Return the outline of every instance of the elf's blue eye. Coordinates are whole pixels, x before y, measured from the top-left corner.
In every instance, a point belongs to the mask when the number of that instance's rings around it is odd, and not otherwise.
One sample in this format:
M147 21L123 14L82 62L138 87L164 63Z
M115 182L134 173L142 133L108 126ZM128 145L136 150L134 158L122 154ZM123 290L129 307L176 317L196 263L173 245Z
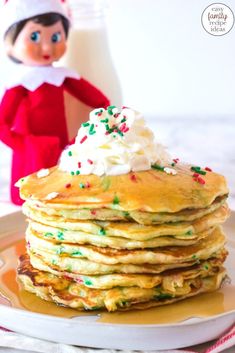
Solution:
M59 32L55 33L54 33L51 38L51 39L53 43L57 43L61 41L61 33Z
M36 32L32 32L30 36L31 41L38 43L40 40L40 32L38 31L34 31Z

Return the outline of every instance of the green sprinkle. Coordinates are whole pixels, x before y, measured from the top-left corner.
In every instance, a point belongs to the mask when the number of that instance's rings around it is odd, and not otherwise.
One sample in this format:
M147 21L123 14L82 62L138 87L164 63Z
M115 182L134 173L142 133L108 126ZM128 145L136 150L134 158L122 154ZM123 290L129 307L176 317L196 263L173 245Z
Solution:
M106 232L104 228L101 228L99 231L99 235L104 235L102 236L106 235Z
M112 110L117 107L115 106L109 106L107 109L109 115L113 115L113 111Z
M192 235L193 234L192 230L188 230L190 231L187 231L185 235Z
M160 293L154 297L157 299L168 299L172 298L172 295L168 293Z
M83 122L82 126L85 127L89 126L91 124L88 122L84 123ZM97 112L96 114L98 114Z
M105 127L108 132L110 129L109 125L107 124L105 124Z
M76 174L72 171L70 174L73 176Z
M197 259L197 255L195 253L193 256L192 254L192 259Z
M46 234L45 232L45 237L53 237L54 236L53 233L49 232L47 232Z
M59 231L57 235L57 238L60 240L64 240L64 233Z
M79 186L82 190L83 189L85 188L85 184L84 183L80 183Z
M117 196L116 194L113 200L113 204L116 205L120 203L120 201L118 197Z
M56 265L57 261L54 259L52 259L51 263L54 265Z
M79 175L80 173L80 171L78 169L76 172L76 175Z
M129 303L128 300L122 300L119 302L119 306L122 307L128 306Z
M72 151L69 151L68 154L70 156L72 156Z
M89 132L90 135L94 135L96 132L94 129L93 131Z
M151 167L153 168L151 169L155 169L160 171L164 171L164 167L161 166L157 164L153 164Z
M113 132L115 128L111 128L108 130L109 134L113 133Z
M72 256L83 256L82 252L78 251L74 251L76 252L72 252Z
M175 165L175 163L171 163L171 166L174 167Z
M89 310L95 311L98 310L103 309L99 306L94 306L90 308L89 306Z
M191 169L192 171L196 171L201 170L201 167L199 166L192 166Z
M117 131L120 136L124 136L124 134L119 130Z
M208 173L205 171L201 170L196 173L203 175L206 175Z
M91 280L87 278L85 278L84 283L85 285L90 286L93 284Z
M130 215L130 213L126 211L123 212L124 217L129 217Z
M204 269L208 270L209 268L209 267L206 263L204 266Z
M101 109L99 111L95 112L95 115L97 115L103 112L105 110Z
M193 171L197 173L202 175L206 175L207 174L206 171L201 170L201 167L197 166L192 166L191 169L191 171Z
M121 120L121 123L127 122L125 121L128 119L124 118Z
M92 124L91 125L89 131L90 132L92 132L94 130L94 126L96 125Z
M100 122L104 123L108 123L109 121L109 119L107 118L105 119L100 120Z

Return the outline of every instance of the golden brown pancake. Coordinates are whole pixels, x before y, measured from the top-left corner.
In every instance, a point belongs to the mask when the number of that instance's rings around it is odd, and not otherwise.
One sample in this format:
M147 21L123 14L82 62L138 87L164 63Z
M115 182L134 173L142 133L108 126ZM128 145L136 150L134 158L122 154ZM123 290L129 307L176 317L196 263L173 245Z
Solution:
M41 255L41 257L43 253L45 258L53 256L58 264L66 257L68 257L78 262L82 259L86 259L94 263L98 263L107 265L124 264L133 264L137 265L150 264L166 264L188 262L195 258L199 260L206 259L210 257L224 247L225 242L225 238L220 227L217 227L207 234L207 236L193 245L187 247L169 246L159 248L127 250L125 249L115 249L107 247L97 247L92 245L64 244L58 243L38 237L36 233L30 232L28 229L26 238L30 252Z
M175 168L179 174L174 175L170 175L164 172L152 169L147 171L140 172L136 172L134 180L131 177L132 173L114 176L109 176L99 177L95 175L76 175L72 176L60 170L56 167L52 168L48 176L38 178L37 173L24 178L20 188L20 196L25 200L39 201L52 209L67 209L71 208L82 209L84 208L93 209L105 208L113 210L126 211L138 211L154 213L175 213L182 210L207 208L219 197L223 197L228 194L228 190L224 177L213 172L207 172L204 177L205 183L203 186L192 178L194 173L189 165L177 165ZM80 184L90 186L81 189Z
M52 273L52 274L62 278L67 278L91 288L102 289L109 289L116 286L123 286L127 287L132 286L137 286L143 288L151 288L163 282L169 286L174 286L175 281L181 281L183 275L183 278L191 278L196 275L207 276L214 273L215 269L221 267L227 256L227 251L223 249L207 260L197 261L192 266L192 263L185 263L184 266L178 267L176 263L173 269L169 269L156 274L156 273L149 274L147 273L115 273L100 275L84 275L71 272L67 272L60 269L52 264L47 264L44 257L30 254L30 261L34 268L42 271Z
M110 311L121 309L144 308L168 304L197 294L216 290L220 287L223 280L226 276L226 272L222 267L216 268L209 274L200 275L200 270L198 274L189 275L186 279L182 278L175 286L169 286L170 278L164 284L164 281L152 288L142 288L134 286L130 287L114 287L110 289L93 289L77 283L70 279L56 276L50 273L37 270L32 267L27 256L22 256L18 272L18 276L25 289L34 293L46 300L81 310L89 310L106 309Z
M205 208L183 210L175 213L166 213L144 212L140 210L132 211L121 211L113 209L104 208L94 209L85 208L81 209L77 208L71 209L64 209L62 204L60 209L51 207L51 205L46 205L42 203L33 201L26 201L23 206L23 211L26 216L33 219L44 219L48 222L55 221L60 223L65 222L67 223L69 227L74 226L76 227L76 221L83 220L112 221L121 221L136 222L145 225L153 225L157 224L182 222L186 221L191 222L211 213L225 205L226 196L222 197L219 197L209 206Z
M200 238L199 234L222 223L229 217L229 207L225 204L217 210L192 222L165 223L160 225L142 225L132 222L117 222L87 221L74 221L66 219L62 219L55 216L49 216L42 213L36 209L32 210L25 204L24 211L31 220L29 226L43 237L47 238L48 236L52 239L72 243L92 243L92 239L100 246L108 246L118 248L154 247L153 242L158 237L162 237L169 236L174 238L188 241L193 239L197 240ZM127 240L139 241L139 245L128 245ZM116 241L112 238L117 237ZM121 240L123 238L123 246ZM149 240L148 245L146 240Z

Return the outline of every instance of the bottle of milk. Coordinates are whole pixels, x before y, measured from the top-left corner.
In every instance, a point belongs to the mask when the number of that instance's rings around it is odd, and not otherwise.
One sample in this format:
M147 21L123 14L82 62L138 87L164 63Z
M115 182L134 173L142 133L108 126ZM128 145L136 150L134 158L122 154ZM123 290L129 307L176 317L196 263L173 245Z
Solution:
M107 8L107 4L105 0L69 0L68 4L72 20L72 27L69 35L67 52L60 62L62 65L75 70L83 77L100 89L110 100L112 105L122 107L122 97L120 83L111 58L109 47L106 24L105 20ZM88 119L88 114L91 109L80 102L75 101L69 104L69 116L75 115L79 112L81 114L80 121L84 121ZM68 133L73 135L78 126L71 126L79 120L74 116L69 123L70 129L73 129Z

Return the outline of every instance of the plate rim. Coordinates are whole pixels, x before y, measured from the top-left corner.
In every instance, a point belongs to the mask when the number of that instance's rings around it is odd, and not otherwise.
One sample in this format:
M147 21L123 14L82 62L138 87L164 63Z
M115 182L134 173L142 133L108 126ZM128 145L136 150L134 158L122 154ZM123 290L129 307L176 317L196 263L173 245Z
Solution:
M29 311L26 309L15 308L0 303L0 309L5 308L14 312L21 313L26 316L30 316L37 317L42 319L45 318L50 321L57 321L61 322L70 323L76 318L76 323L87 325L111 326L120 327L131 327L135 328L139 327L154 328L159 328L164 327L164 328L184 326L192 325L196 325L217 319L227 316L233 315L235 320L235 309L227 312L219 314L204 318L197 317L184 320L177 323L161 324L136 324L114 323L110 323L95 321L87 321L79 320L79 315L78 317L74 316L70 318L64 318L56 316L34 312ZM190 319L195 319L195 322L186 322L192 320ZM98 314L97 317L98 319Z

